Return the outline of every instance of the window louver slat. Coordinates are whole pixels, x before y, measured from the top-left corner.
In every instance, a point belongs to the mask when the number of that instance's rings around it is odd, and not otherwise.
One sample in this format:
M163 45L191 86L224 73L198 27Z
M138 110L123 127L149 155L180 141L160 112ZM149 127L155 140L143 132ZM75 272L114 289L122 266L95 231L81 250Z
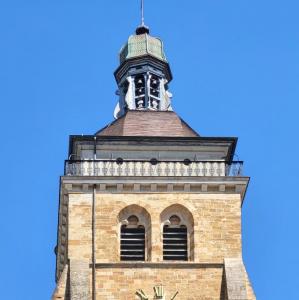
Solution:
M184 261L188 260L187 233L187 228L183 227L172 227L164 226L163 231L163 259L166 260L180 260Z
M144 227L136 228L127 228L126 226L122 226L121 231L121 260L124 261L140 261L145 260L145 231Z

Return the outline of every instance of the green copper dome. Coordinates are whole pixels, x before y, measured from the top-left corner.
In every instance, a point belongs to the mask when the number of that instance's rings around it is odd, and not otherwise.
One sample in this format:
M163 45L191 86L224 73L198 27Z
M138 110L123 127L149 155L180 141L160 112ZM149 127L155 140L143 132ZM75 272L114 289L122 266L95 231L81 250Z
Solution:
M121 64L126 60L133 58L135 58L146 55L150 55L162 61L167 62L163 47L163 42L159 38L153 37L146 33L140 34L130 36L128 41L126 45L121 48L120 55L120 62Z

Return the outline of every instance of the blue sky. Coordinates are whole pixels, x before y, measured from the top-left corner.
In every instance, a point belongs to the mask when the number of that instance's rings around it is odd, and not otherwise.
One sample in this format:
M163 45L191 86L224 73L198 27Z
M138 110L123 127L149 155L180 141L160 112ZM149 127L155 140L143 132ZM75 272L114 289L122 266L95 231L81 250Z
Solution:
M176 112L203 136L239 136L238 157L245 161L245 174L252 177L243 208L243 249L246 266L259 300L299 300L298 241L299 200L297 195L299 165L297 158L299 151L298 131L299 93L299 2L294 0L221 0L151 0L146 2L146 22L151 28L151 33L163 39L167 56L172 68L174 79L170 86L174 95L173 102ZM53 250L56 240L59 177L63 172L63 163L67 156L68 138L69 134L92 134L112 120L113 109L117 99L115 95L116 85L112 74L118 65L117 54L121 46L139 23L138 0L94 1L72 0L0 0L0 85L1 167L1 242L0 255L2 259L0 275L1 295L3 299L20 300L49 299L54 287L55 256Z

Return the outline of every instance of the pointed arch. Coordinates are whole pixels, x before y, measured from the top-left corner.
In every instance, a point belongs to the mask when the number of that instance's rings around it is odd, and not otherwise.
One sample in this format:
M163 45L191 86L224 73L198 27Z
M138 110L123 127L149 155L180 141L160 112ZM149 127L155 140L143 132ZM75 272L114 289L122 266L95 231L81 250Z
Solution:
M163 260L187 260L191 261L194 260L194 220L193 215L189 209L184 206L180 204L173 204L162 211L160 215L161 228L163 245Z
M146 261L150 260L151 254L151 216L145 208L138 205L133 204L126 207L121 210L118 215L119 231L119 256L121 261Z

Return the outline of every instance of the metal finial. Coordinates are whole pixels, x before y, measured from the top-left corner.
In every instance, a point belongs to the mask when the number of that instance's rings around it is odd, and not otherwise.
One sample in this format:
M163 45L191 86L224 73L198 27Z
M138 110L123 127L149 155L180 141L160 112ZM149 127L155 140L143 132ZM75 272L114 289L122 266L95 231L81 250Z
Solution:
M137 35L144 34L149 34L149 28L145 25L144 18L144 0L141 0L141 25L136 29L136 33Z
M141 26L144 26L145 25L144 20L144 0L141 0Z

